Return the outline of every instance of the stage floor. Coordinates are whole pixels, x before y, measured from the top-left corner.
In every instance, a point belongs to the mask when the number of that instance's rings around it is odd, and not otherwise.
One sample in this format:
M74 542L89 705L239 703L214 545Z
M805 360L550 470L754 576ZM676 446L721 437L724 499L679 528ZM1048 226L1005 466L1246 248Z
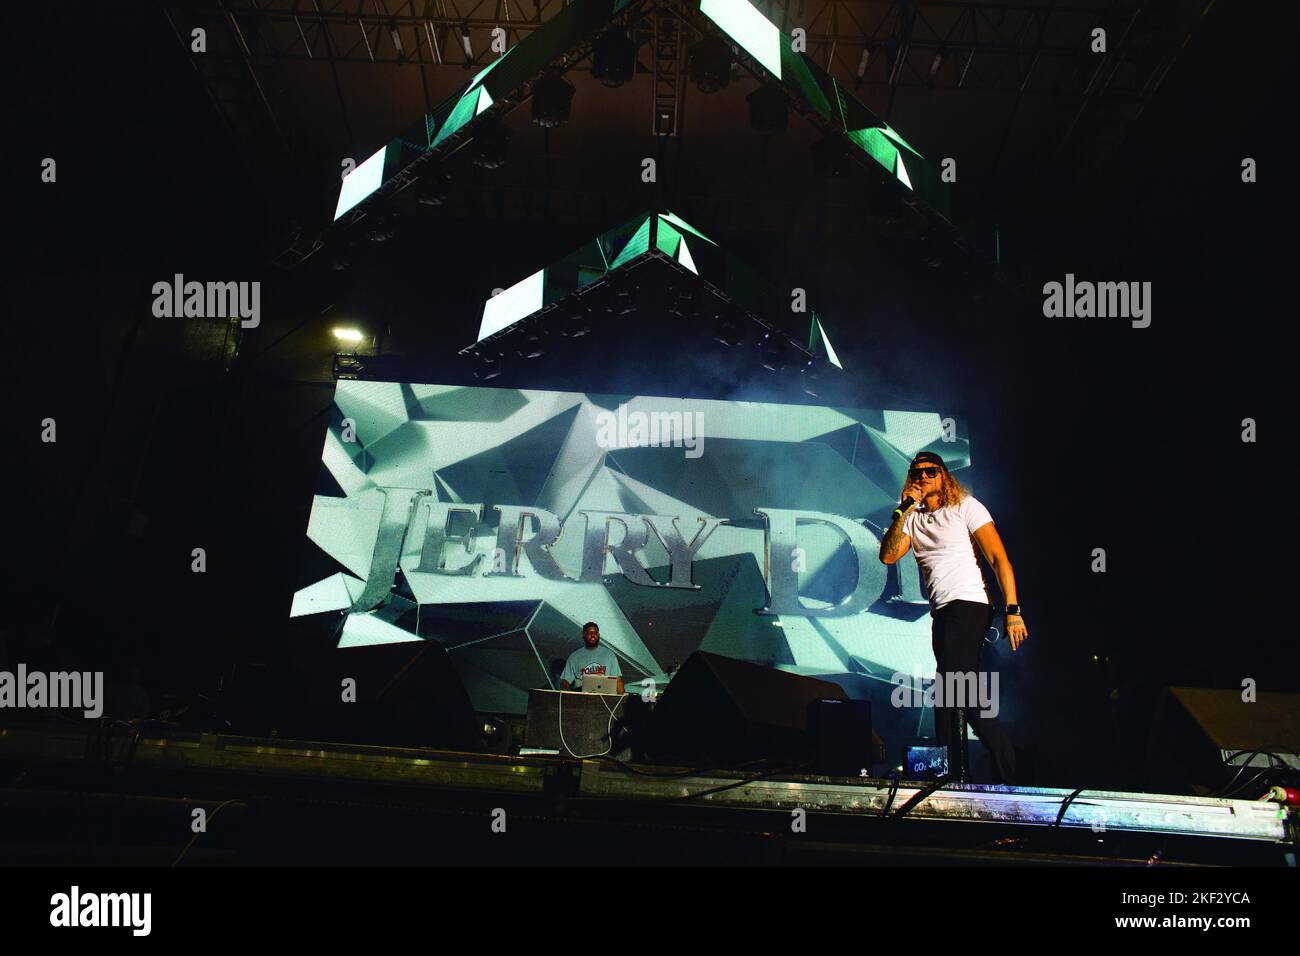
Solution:
M511 847L530 859L564 859L584 848L604 862L672 862L684 852L701 854L694 862L796 862L1178 864L1284 865L1294 846L1295 823L1277 804L1193 796L1085 790L1073 797L1068 789L949 784L928 794L925 783L762 772L762 768L701 770L544 756L515 756L197 733L158 728L94 730L68 722L0 725L0 804L5 806L0 855L10 863L96 861L163 862L199 806L214 820L187 862L295 862L305 853L317 863L317 843L333 841L341 856L328 862L404 862L489 862ZM419 819L418 836L391 843L386 827ZM491 841L503 831L524 834L519 841ZM67 827L69 809L84 818L78 827Z

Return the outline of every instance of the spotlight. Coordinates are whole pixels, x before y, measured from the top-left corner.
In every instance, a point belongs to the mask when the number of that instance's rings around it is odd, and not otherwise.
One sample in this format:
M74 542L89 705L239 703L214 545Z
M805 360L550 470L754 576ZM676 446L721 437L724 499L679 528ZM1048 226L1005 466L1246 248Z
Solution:
M342 341L353 343L358 343L362 341L363 337L362 333L358 330L353 328L347 328L337 327L332 330L335 337Z
M450 176L444 168L438 166L433 168L420 177L414 188L418 204L428 206L441 206L447 202L450 184Z
M469 68L472 64L473 54L469 29L467 25L462 25L461 32L462 45L464 50L467 61L466 68Z
M389 212L376 215L371 219L372 223L367 231L367 238L372 242L381 243L393 238L395 231L395 216Z
M330 243L331 259L331 269L335 271L344 271L350 267L355 244L355 240L350 237L346 240L338 239Z
M534 123L544 128L552 128L557 127L569 119L572 99L576 88L555 74L548 74L535 84L532 91L532 113Z
M809 360L803 372L802 379L803 389L805 393L813 397L819 397L820 381L820 375L812 366L812 362Z
M681 290L668 305L668 312L681 318L698 317L698 308L693 293L688 290Z
M492 356L480 351L474 353L475 357L473 374L476 379L484 381L494 378L501 374L503 364L499 355Z
M932 80L936 77L940 70L944 61L947 52L941 47L934 55L930 68L929 75Z
M722 90L728 85L731 75L732 51L726 43L717 37L709 36L696 43L691 49L690 58L690 77L702 93L712 93Z
M715 313L715 324L714 339L723 345L729 347L734 347L742 343L745 337L745 328L743 322L736 316L729 312Z
M636 312L636 302L632 291L626 288L619 288L615 294L612 303L613 307L611 311L618 315L627 315Z
M589 317L584 307L579 307L562 314L556 328L560 335L572 338L582 337L591 331Z
M399 58L403 58L403 49L401 37L395 19L390 18L388 22L388 29L390 33L390 37L393 43Z
M857 76L860 80L864 77L873 54L873 50L870 44L863 48L857 69Z
M546 345L543 332L535 328L529 331L518 351L520 356L527 359L532 359L544 356L546 352Z
M629 81L633 77L636 61L636 45L623 30L615 28L607 31L599 36L593 43L593 56L592 75L606 87L618 87Z
M751 128L760 133L777 133L785 131L788 124L788 109L786 97L783 91L775 86L765 85L747 96L749 107L749 119Z
M510 132L495 122L489 120L483 124L474 137L472 145L472 162L477 166L487 169L496 169L506 164Z

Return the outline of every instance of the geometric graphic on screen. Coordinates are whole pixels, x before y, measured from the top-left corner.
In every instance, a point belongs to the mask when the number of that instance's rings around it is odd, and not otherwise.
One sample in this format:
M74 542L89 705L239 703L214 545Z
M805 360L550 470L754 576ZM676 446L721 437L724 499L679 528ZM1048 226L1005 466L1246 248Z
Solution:
M969 446L959 423L954 441L943 442L942 414L934 413L340 380L322 455L322 477L306 529L313 561L293 599L292 616L319 623L321 640L341 646L423 640L443 643L479 712L523 713L529 688L555 686L554 664L578 647L581 623L593 619L618 659L632 693L648 678L663 688L669 669L699 649L837 681L851 696L887 700L894 672L933 674L929 615L913 560L881 565L875 555L913 453L937 448L956 473L969 465ZM664 422L658 446L648 446L646 421ZM703 426L699 432L670 431L667 423L688 420ZM898 715L877 706L881 720ZM782 554L782 540L799 549Z

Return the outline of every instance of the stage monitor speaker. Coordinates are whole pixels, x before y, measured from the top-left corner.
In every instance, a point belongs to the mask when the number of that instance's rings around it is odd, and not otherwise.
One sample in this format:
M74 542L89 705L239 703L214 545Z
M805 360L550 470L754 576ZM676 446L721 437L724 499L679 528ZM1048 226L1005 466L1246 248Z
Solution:
M802 766L811 764L814 756L807 733L809 705L819 699L847 699L840 685L706 652L695 652L683 664L662 694L650 722L650 750L655 756L681 758L717 766L769 758Z
M809 702L807 714L807 735L814 754L813 770L822 775L859 777L869 775L873 764L877 762L877 738L873 736L870 701L829 698L818 698Z
M317 659L309 677L308 703L301 716L289 721L293 736L367 744L462 749L480 749L484 731L445 649L435 641L415 641L367 646L330 649ZM355 701L343 701L343 681L355 680Z
M1260 692L1254 701L1244 701L1240 690L1179 687L1170 687L1164 696L1152 728L1145 786L1158 792L1215 794L1231 781L1252 751L1271 750L1293 755L1300 751L1300 695ZM1250 763L1261 769L1279 760L1257 753ZM1255 771L1249 769L1236 780L1245 782ZM1241 754L1228 765L1224 759L1234 754ZM1281 761L1295 767L1289 758Z

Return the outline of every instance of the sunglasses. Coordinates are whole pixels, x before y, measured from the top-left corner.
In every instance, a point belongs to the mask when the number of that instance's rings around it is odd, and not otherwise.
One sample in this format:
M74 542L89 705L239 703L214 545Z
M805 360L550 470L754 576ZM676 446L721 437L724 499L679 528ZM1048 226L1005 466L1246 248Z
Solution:
M917 479L923 476L926 478L934 478L941 472L938 467L930 466L932 467L914 468L908 470L908 477L911 479Z

